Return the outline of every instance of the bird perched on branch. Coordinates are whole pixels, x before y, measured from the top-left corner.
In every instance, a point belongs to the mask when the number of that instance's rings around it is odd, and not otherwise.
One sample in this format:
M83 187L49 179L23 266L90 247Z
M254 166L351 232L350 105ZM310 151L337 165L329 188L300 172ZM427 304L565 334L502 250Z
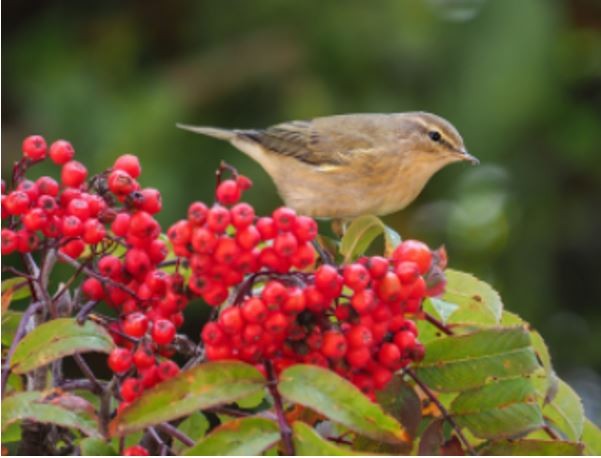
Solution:
M259 163L271 177L286 205L307 216L348 220L364 214L386 215L404 208L416 198L432 175L446 165L458 161L467 161L478 165L478 160L466 151L462 138L452 124L437 115L424 112L409 112L390 114L351 114L322 117L311 120L286 122L263 129L227 129L177 124L180 128L227 141Z

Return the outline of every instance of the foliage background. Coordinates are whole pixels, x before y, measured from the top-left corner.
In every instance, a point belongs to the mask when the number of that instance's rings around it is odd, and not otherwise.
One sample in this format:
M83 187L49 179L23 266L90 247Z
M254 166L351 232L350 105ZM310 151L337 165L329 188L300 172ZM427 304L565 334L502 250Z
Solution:
M175 122L237 127L261 127L284 120L347 112L435 111L451 120L461 131L471 152L482 160L481 167L452 166L437 175L410 209L385 219L406 238L417 237L433 245L446 244L453 268L470 271L497 287L508 308L531 321L548 341L557 371L582 395L589 418L601 424L601 236L601 3L594 0L382 0L378 2L262 1L110 1L100 2L12 0L3 3L2 90L2 176L7 177L12 161L20 155L20 140L29 133L71 139L81 160L92 170L105 169L120 153L138 153L144 165L143 183L161 189L165 206L159 217L164 226L182 216L191 199L212 200L213 171L222 158L237 166L256 181L248 199L263 213L280 204L272 184L261 168L228 145L175 130ZM188 329L196 336L200 326Z

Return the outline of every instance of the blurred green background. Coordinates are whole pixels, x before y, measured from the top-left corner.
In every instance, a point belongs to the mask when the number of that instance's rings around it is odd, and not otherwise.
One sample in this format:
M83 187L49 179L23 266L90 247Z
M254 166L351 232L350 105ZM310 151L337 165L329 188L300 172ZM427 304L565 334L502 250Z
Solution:
M269 212L280 203L274 187L260 167L227 144L175 129L176 122L235 127L262 127L285 120L348 112L432 111L449 119L461 130L469 150L482 160L478 168L455 164L436 175L411 208L385 219L406 238L417 237L434 246L446 244L452 267L469 271L492 283L501 293L507 308L530 320L548 341L556 368L583 396L589 417L601 422L601 79L601 0L482 0L294 1L105 1L101 2L15 0L3 2L2 91L2 176L6 178L13 160L19 157L21 138L31 133L72 140L80 159L97 172L111 165L115 157L128 151L139 155L143 163L142 183L161 189L165 208L159 217L164 226L183 216L190 200L212 200L213 171L223 158L251 177L256 185L247 196L260 212ZM50 164L40 172L57 174Z

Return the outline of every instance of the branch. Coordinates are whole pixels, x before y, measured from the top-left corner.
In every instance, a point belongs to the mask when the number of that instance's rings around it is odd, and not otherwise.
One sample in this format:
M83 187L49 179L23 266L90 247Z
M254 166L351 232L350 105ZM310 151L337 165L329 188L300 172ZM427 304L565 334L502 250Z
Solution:
M266 360L264 364L268 375L268 388L274 400L274 405L283 445L284 455L291 456L295 455L295 451L292 439L292 431L285 417L282 400L279 392L277 389L277 378L271 361Z
M10 370L10 363L17 345L25 335L27 324L33 315L43 306L43 302L33 302L28 307L23 314L12 341L5 360L5 366L2 371L1 380L1 396L4 397L5 390L7 385L7 381Z
M79 368L87 379L94 385L95 389L98 393L103 393L104 389L96 377L91 369L80 354L76 352L73 356L74 359Z
M402 371L406 374L415 382L431 401L435 404L442 414L444 419L449 423L469 454L475 456L477 454L470 443L463 434L460 428L444 406L436 396L429 388L428 386L423 383L411 369L406 368Z
M156 429L169 435L174 438L178 440L186 446L189 447L193 446L195 444L194 440L193 440L184 433L169 423L162 423L155 426Z
M76 316L76 319L79 324L83 324L86 320L88 316L92 311L94 308L98 303L98 301L91 300L82 305L81 309L79 311Z
M454 334L452 330L440 321L435 318L431 315L425 312L424 311L425 319L425 320L432 324L437 328L447 335L452 335Z

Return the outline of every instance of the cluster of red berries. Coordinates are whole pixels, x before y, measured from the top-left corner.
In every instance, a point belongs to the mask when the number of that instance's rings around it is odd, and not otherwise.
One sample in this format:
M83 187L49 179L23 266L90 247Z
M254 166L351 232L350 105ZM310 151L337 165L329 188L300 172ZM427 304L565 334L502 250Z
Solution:
M2 229L2 255L8 255L16 251L23 253L34 252L44 238L44 247L57 249L61 260L75 260L87 252L85 263L87 276L80 287L85 297L94 302L103 301L118 311L120 318L107 325L118 347L109 355L108 364L112 371L121 376L120 390L123 407L139 396L144 390L179 373L179 366L168 358L174 354L172 346L177 329L184 323L183 311L188 301L182 276L177 273L168 274L160 266L168 254L168 245L160 238L161 227L153 215L161 210L161 195L155 188L142 188L137 180L142 171L137 156L126 154L118 157L112 168L87 180L88 173L84 165L74 160L75 152L69 141L58 140L49 147L41 136L33 135L23 141L23 157L15 166L13 175L14 189L5 195L5 186L2 182L2 219L8 218L8 227ZM59 182L48 176L42 176L34 182L24 176L29 167L47 157L62 167Z
M301 270L314 264L316 256L312 243L317 234L317 223L311 218L297 215L293 210L283 207L274 211L271 217L256 218L254 208L247 203L239 203L242 193L253 184L248 178L239 175L234 179L229 179L220 183L216 190L217 203L210 208L201 202L194 202L189 207L187 219L178 221L169 228L167 234L173 245L174 253L187 259L192 273L188 285L189 290L212 306L219 306L227 299L231 287L241 284L246 276L264 270L279 273L288 272L292 267Z
M217 203L210 208L201 202L190 204L187 219L176 223L167 231L176 254L187 259L192 272L188 284L189 291L203 298L209 305L218 306L228 302L220 311L217 320L208 322L201 332L208 360L239 359L256 365L263 371L265 361L271 361L277 373L293 363L304 362L331 368L350 380L371 396L386 385L395 371L423 357L424 349L417 339L417 328L409 317L418 314L425 296L439 293L442 283L438 280L436 288L428 287L426 280L434 271L440 272L440 253L433 253L423 242L405 241L397 247L390 259L377 256L363 259L341 268L324 263L314 273L306 271L316 262L316 253L312 245L317 233L317 223L311 218L297 215L291 208L280 207L269 217L256 217L251 205L239 202L250 183L246 177L236 176L219 184L216 191Z

